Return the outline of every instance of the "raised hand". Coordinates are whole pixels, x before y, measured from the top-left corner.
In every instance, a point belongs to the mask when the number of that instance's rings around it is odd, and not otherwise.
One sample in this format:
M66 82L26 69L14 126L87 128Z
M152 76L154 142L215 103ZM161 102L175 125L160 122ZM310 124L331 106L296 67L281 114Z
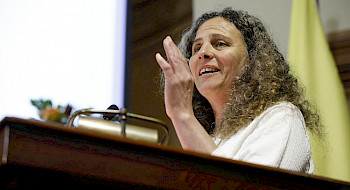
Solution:
M156 59L159 65L163 70L165 78L165 89L164 89L166 112L172 121L181 144L184 149L189 150L207 153L210 153L217 148L214 142L195 117L192 108L192 100L194 84L194 79L189 68L187 60L181 53L170 37L169 36L164 39L163 44L169 63L158 53L156 55Z
M189 68L186 58L182 55L180 51L169 36L163 40L163 44L169 63L158 53L156 55L156 59L159 65L162 69L164 73L165 81L165 103L167 115L171 118L178 116L182 113L187 114L193 114L192 105L192 98L193 92L194 80Z

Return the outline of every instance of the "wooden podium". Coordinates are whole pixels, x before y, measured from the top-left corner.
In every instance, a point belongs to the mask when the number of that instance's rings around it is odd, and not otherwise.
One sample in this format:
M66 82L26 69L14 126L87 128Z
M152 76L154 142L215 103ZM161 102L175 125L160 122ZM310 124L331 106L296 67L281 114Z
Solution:
M168 147L121 138L105 136L98 136L91 133L80 131L76 128L67 128L60 124L24 119L7 117L0 122L0 151L1 155L0 176L0 189L20 189L33 187L37 189L64 188L132 189L152 189L156 188L165 189L350 189L350 183L309 175L246 163L183 150L178 148Z

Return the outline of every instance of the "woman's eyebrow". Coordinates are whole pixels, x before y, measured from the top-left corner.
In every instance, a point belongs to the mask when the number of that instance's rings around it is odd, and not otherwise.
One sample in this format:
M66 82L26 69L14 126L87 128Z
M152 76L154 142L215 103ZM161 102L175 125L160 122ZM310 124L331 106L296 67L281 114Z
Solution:
M233 41L230 37L220 34L212 34L209 36L213 39L222 39L228 42L232 42Z
M210 34L210 38L213 39L222 39L228 42L232 42L233 40L227 36L220 34L213 33L215 34ZM193 44L197 42L202 40L202 38L198 38L194 40Z
M193 44L197 42L202 40L202 38L198 38L194 40Z

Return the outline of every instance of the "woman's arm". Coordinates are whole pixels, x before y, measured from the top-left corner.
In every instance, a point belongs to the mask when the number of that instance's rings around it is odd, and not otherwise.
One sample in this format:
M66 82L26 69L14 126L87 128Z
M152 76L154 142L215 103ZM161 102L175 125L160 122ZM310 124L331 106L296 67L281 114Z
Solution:
M184 149L189 150L207 153L213 152L217 147L211 138L195 117L192 108L192 100L194 84L194 80L189 68L187 61L183 56L180 51L169 36L164 39L163 44L169 63L158 53L156 55L156 59L159 65L163 69L165 80L165 87L164 91L166 112L172 121L182 146Z

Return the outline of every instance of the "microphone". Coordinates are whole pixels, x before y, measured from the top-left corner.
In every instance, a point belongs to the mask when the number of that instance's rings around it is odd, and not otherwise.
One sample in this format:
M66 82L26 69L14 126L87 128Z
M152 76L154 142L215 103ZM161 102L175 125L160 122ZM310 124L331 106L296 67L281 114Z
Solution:
M114 113L116 114L110 113L103 113L103 119L106 120L111 120L118 114ZM118 106L117 106L114 104L110 106L106 109L109 110L119 110Z
M116 105L113 104L106 109L108 110L83 109L76 111L72 114L70 116L66 125L68 127L74 127L78 129L78 130L93 131L97 134L103 135L109 137L114 136L118 136L135 139L158 143L159 144L166 145L168 141L169 133L168 127L163 121L153 118L127 112L126 108L119 109ZM159 142L158 136L159 130L153 128L153 124L150 128L140 126L126 125L126 121L127 117L136 119L151 123L156 124L157 128L163 130L163 136ZM88 117L88 116L92 114L102 114L103 118ZM80 116L76 127L73 125L74 119ZM81 115L87 115L86 117L82 117ZM113 121L118 121L120 122L110 122ZM127 130L128 135L125 134Z

